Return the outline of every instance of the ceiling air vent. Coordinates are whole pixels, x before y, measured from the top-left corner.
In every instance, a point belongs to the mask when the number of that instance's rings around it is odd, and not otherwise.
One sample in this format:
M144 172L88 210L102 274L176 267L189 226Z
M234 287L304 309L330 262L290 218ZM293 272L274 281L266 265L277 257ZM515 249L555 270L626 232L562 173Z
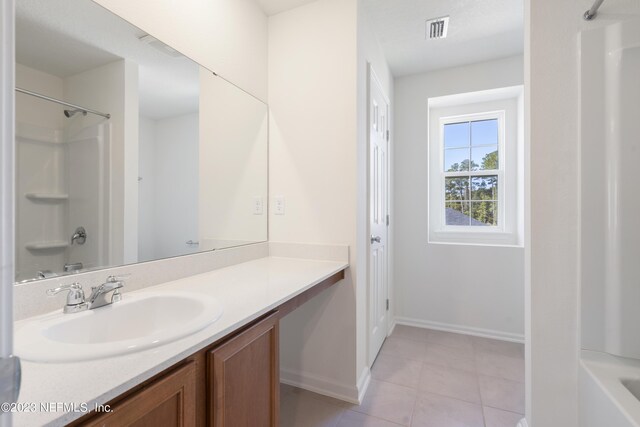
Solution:
M426 21L426 39L435 39L446 38L448 30L449 20L449 16L444 16L446 17L442 17L431 19Z
M163 53L172 57L179 57L183 55L171 47L162 42L150 35L147 34L140 37L139 38L140 41L158 50Z

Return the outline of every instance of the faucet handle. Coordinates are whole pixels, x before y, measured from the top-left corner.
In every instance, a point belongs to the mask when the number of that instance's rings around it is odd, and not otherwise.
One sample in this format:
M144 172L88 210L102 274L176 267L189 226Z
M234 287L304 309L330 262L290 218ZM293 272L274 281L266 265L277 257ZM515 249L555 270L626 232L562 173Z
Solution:
M60 286L60 287L49 289L46 292L48 296L53 296L63 291L69 290L70 291L82 291L82 287L79 283L75 282L75 283Z
M85 310L89 307L85 300L84 290L78 282L74 283L47 290L47 295L53 296L63 291L70 291L67 295L66 304L64 308L64 313L73 313Z
M112 275L108 276L106 281L109 283L122 282L123 282L125 278L127 278L131 276L131 273L122 273L124 274L116 275Z

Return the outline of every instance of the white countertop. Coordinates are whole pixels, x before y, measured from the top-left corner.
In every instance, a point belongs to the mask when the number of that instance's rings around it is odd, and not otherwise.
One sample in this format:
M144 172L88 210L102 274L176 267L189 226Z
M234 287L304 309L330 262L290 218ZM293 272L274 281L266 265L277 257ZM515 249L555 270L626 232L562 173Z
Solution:
M18 404L30 403L39 408L36 412L28 413L22 412L14 413L14 426L55 426L64 425L84 415L82 411L68 413L64 411L40 412L40 403L49 402L64 404L86 403L90 409L96 404L103 404L255 319L349 266L344 262L308 260L289 258L266 257L148 288L143 290L176 290L206 294L215 298L223 305L224 313L219 320L197 333L165 345L140 352L93 361L58 364L35 363L22 361L22 384ZM17 322L16 327L18 331L22 322Z

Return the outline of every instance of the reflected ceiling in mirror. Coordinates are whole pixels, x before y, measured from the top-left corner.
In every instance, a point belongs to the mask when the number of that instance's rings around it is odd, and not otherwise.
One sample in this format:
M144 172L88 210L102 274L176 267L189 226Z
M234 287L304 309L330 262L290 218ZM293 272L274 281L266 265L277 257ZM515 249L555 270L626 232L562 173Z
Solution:
M18 0L16 14L16 87L17 189L16 281L25 281L259 242L267 240L267 105L90 0Z

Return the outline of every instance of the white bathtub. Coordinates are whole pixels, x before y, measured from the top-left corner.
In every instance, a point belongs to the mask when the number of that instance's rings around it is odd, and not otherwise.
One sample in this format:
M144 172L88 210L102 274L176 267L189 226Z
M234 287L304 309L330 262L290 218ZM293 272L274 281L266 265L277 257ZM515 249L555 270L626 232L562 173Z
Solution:
M640 427L640 401L637 396L640 395L640 360L632 359L626 359L604 353L597 352L583 351L580 366L579 379L580 399L579 403L580 409L580 427Z

